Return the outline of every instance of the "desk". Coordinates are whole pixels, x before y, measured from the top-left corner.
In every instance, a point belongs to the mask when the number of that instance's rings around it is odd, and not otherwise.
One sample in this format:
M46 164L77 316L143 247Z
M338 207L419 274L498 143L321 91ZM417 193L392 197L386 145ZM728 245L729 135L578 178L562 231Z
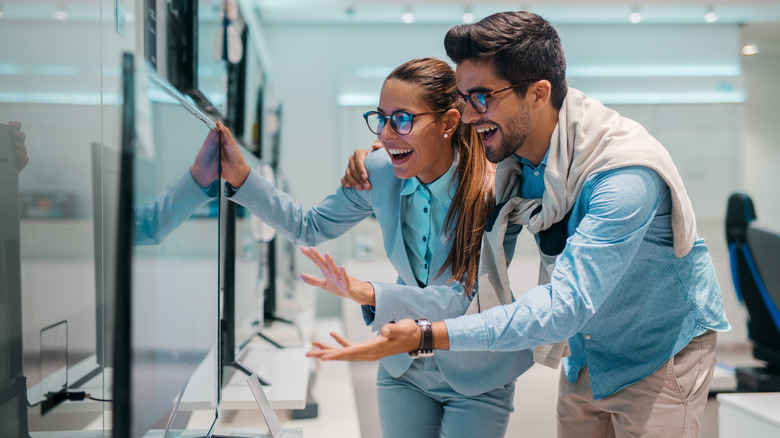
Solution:
M729 394L718 394L717 399L719 403L719 438L740 438L744 437L759 438L775 438L780 437L780 393L733 393Z

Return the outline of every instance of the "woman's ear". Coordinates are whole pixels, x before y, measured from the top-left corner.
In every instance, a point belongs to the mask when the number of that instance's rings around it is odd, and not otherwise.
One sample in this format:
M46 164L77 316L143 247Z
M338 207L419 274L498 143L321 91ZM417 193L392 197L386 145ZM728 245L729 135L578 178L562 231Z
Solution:
M461 119L461 116L459 111L455 109L451 109L444 113L443 117L444 123L444 134L447 134L448 137L451 137L456 131Z

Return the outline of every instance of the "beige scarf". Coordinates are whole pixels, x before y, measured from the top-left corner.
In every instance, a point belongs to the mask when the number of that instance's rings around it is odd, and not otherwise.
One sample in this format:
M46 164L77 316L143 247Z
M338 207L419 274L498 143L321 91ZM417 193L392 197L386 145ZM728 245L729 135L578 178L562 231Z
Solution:
M496 178L496 205L504 203L491 230L486 232L483 238L478 279L478 292L466 313L474 314L495 306L511 303L513 299L507 274L508 261L503 250L503 242L508 222L524 225L533 235L562 220L572 208L585 181L593 174L629 166L644 166L658 173L670 188L672 197L672 220L675 256L680 257L686 256L693 246L696 236L694 211L678 171L665 148L640 125L632 120L623 117L594 99L589 98L578 90L570 88L559 114L558 123L552 135L544 178L545 190L542 199L525 199L514 195L519 194L521 166L511 155L497 165ZM567 340L554 344L534 347L534 361L557 369L561 359L569 354ZM539 284L549 283L556 256L543 255L540 250L541 260ZM541 204L541 212L532 214Z

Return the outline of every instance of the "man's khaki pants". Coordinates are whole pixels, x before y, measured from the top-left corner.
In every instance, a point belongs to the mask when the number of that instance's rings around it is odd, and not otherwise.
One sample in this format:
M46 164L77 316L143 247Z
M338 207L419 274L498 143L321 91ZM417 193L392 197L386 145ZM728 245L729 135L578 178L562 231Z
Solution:
M587 367L580 371L577 382L573 385L561 371L557 412L558 424L558 436L563 438L614 437L698 437L701 429L701 421L706 405L709 387L715 364L714 352L716 343L716 332L708 331L691 342L653 374L645 379L601 400L594 401L591 389Z

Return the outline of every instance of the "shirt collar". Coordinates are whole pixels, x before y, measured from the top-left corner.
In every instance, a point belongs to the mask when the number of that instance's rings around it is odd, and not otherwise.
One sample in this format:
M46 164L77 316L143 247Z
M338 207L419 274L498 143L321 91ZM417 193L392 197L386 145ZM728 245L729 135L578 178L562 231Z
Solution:
M512 156L521 164L526 165L534 169L539 168L537 167L545 168L549 153L549 147L547 151L547 152L538 166L534 164L525 158L519 156L513 153Z
M434 197L448 208L449 207L457 189L457 185L451 183L453 180L459 157L457 150L452 164L448 171L436 180L426 185L422 184L417 177L406 179L401 192L402 196L412 195L420 186L425 186Z

